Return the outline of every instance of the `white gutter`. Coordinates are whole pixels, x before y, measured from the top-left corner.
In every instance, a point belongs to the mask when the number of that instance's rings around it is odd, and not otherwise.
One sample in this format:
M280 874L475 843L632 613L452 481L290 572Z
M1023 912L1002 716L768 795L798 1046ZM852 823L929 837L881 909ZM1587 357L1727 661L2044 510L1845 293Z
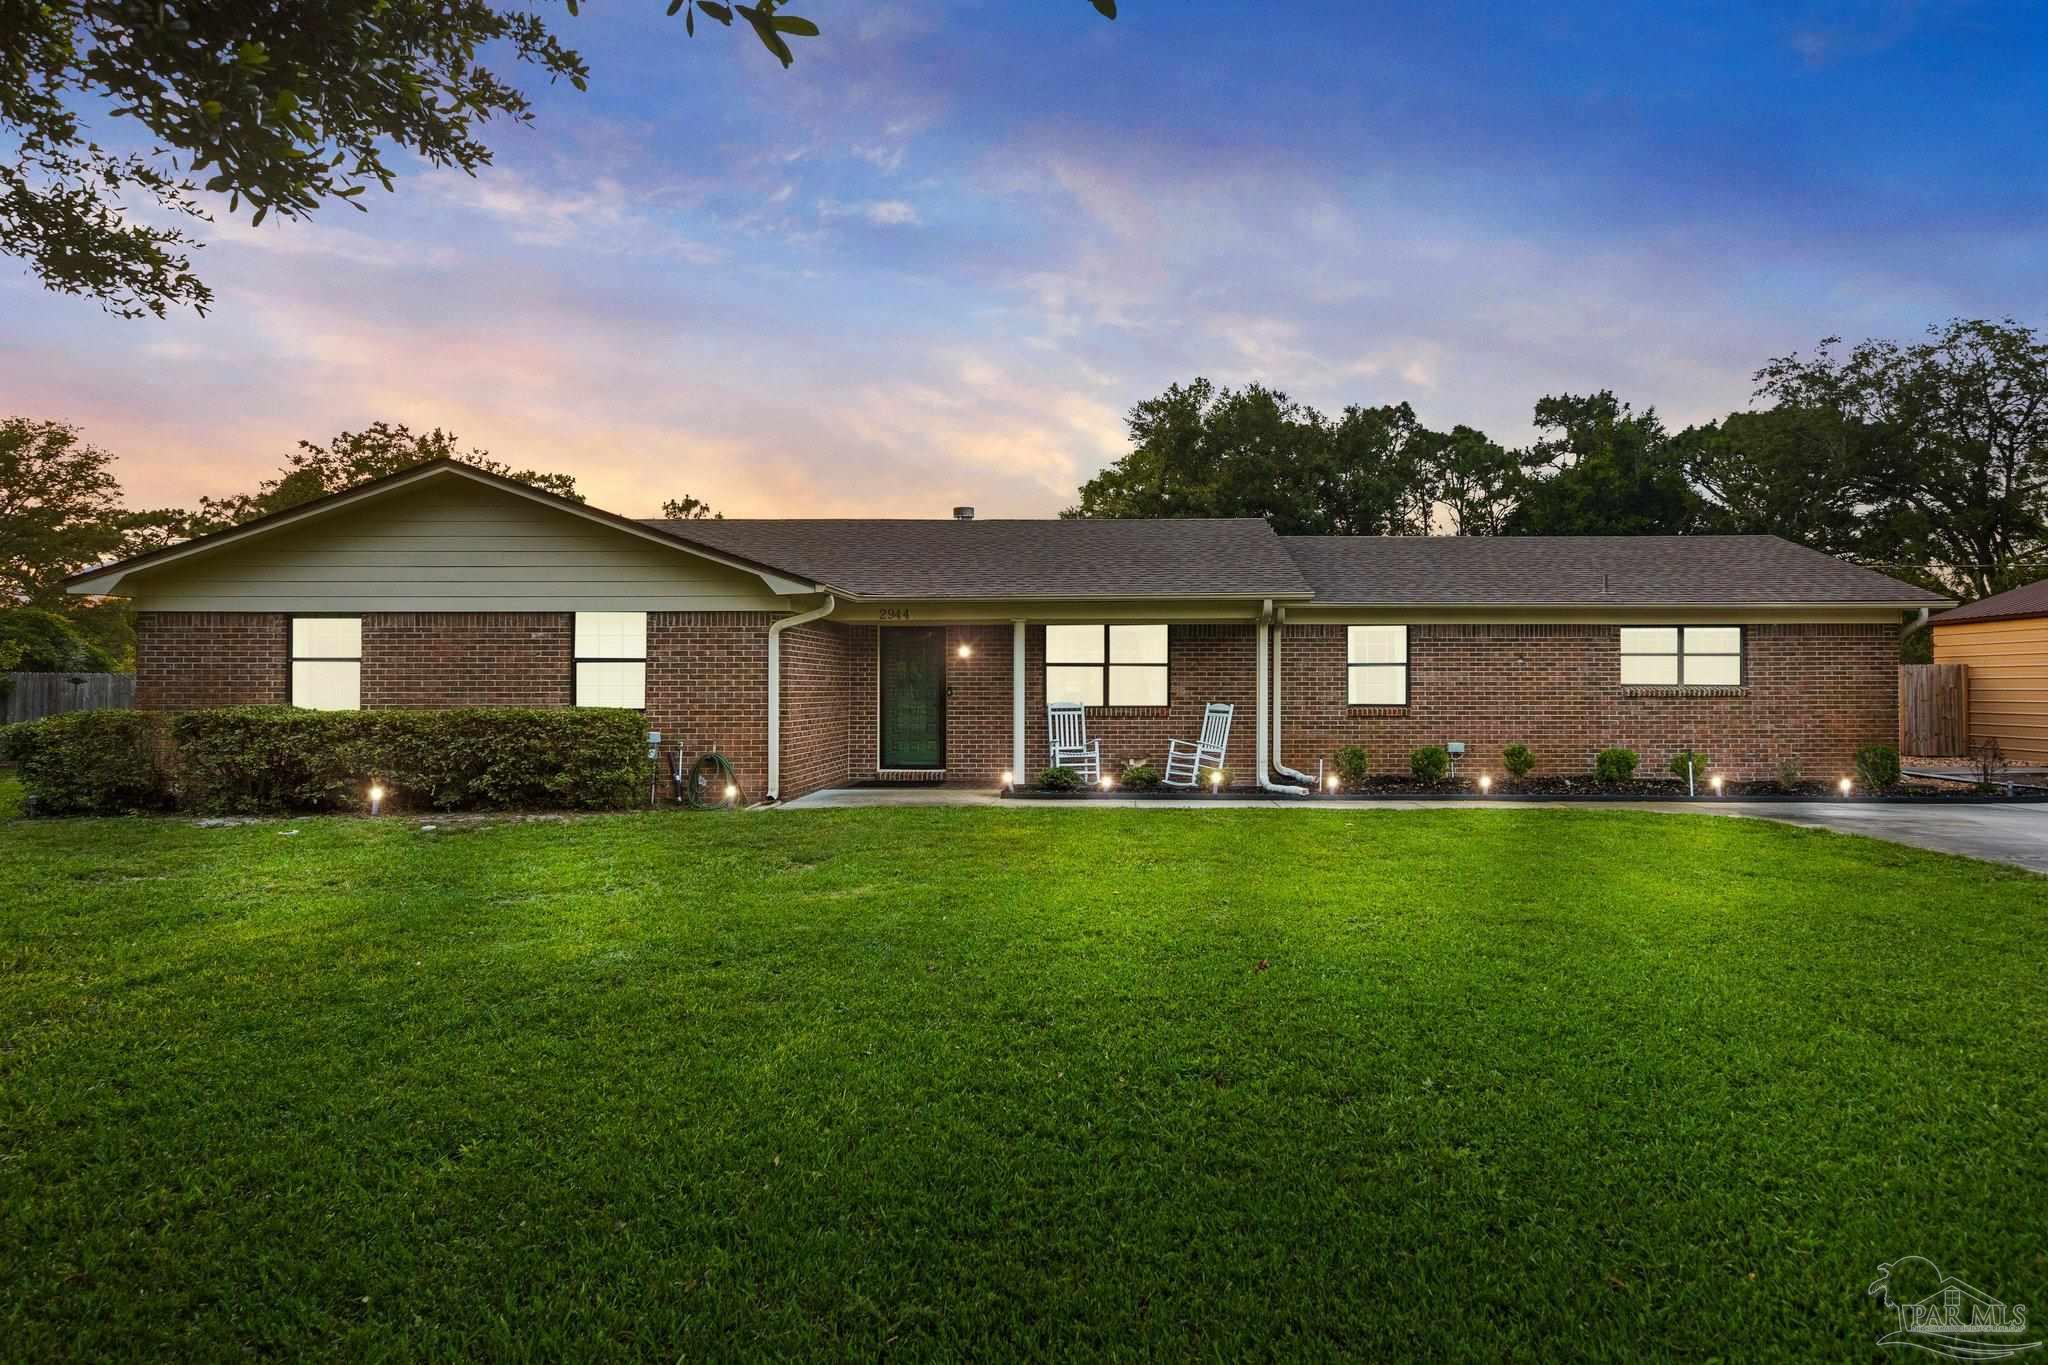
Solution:
M782 633L788 628L809 623L828 615L837 604L834 595L828 592L821 606L803 613L778 619L770 623L768 633L767 679L767 753L768 787L766 799L771 802L779 799L780 785L780 646Z
M1285 651L1284 634L1286 621L1285 606L1275 608L1273 675L1272 766L1280 774L1312 788L1315 780L1307 774L1291 768L1284 763L1282 739L1284 655Z
M1270 598L1263 603L1256 625L1257 657L1255 671L1256 700L1255 711L1255 753L1254 768L1259 788L1284 794L1307 795L1306 788L1274 782L1268 769L1269 751L1269 736L1268 711L1270 699L1268 676L1270 657L1270 619L1273 609Z
M1919 608L1916 619L1906 625L1901 631L1900 637L1902 641L1909 638L1930 624L1931 616L1931 609L1924 606Z

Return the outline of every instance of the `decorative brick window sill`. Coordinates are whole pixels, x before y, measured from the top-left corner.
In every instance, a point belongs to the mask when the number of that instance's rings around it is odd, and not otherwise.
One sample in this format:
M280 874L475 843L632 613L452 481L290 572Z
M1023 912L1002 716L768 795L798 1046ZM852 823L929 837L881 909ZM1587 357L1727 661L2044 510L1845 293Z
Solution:
M1631 699L1668 698L1718 698L1745 697L1749 695L1749 689L1745 686L1623 686L1620 690L1621 697Z
M1408 705L1364 704L1347 705L1347 715L1354 717L1405 717L1409 711Z
M1087 708L1088 719L1163 718L1170 715L1172 708L1168 706L1104 706Z

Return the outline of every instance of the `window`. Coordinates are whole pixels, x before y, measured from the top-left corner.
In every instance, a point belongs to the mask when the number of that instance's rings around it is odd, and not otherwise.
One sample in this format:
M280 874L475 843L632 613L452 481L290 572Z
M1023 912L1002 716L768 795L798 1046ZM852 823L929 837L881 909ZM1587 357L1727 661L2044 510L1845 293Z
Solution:
M361 620L356 617L295 617L290 620L290 705L308 709L335 710L360 710Z
M1131 625L1047 625L1046 630L1046 698L1048 703L1078 703L1091 706L1163 707L1169 705L1169 626L1163 623Z
M1743 675L1741 626L1691 626L1687 627L1625 627L1620 629L1621 681L1624 686L1741 686Z
M625 709L645 709L646 655L646 612L576 612L575 617L574 670L575 706Z
M1408 700L1408 630L1406 626L1354 625L1347 628L1347 702L1351 705L1406 705Z

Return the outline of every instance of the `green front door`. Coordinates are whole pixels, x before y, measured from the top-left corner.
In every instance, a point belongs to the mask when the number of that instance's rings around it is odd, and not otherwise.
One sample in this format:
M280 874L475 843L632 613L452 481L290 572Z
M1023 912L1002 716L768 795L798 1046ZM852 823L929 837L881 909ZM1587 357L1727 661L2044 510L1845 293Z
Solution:
M884 628L879 633L880 673L880 766L885 769L939 769L944 767L945 636L942 627Z

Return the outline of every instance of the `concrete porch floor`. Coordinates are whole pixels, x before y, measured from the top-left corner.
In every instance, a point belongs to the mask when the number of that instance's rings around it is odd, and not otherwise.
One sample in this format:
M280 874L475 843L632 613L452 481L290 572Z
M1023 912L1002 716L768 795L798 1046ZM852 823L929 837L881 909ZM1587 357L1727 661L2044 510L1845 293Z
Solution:
M1184 802L1107 798L1070 802L1004 801L994 789L959 787L833 789L816 792L772 809L799 810L933 806L984 806L1012 810L1150 809L1165 812L1241 809L1271 811L1369 812L1379 810L1543 811L1560 809L1637 811L1668 814L1749 817L1857 834L1919 848L1994 861L2048 875L2048 805L1890 805L1824 801L1787 803L1703 802L1605 802L1601 803L1395 800L1363 802L1214 798L1192 798Z

